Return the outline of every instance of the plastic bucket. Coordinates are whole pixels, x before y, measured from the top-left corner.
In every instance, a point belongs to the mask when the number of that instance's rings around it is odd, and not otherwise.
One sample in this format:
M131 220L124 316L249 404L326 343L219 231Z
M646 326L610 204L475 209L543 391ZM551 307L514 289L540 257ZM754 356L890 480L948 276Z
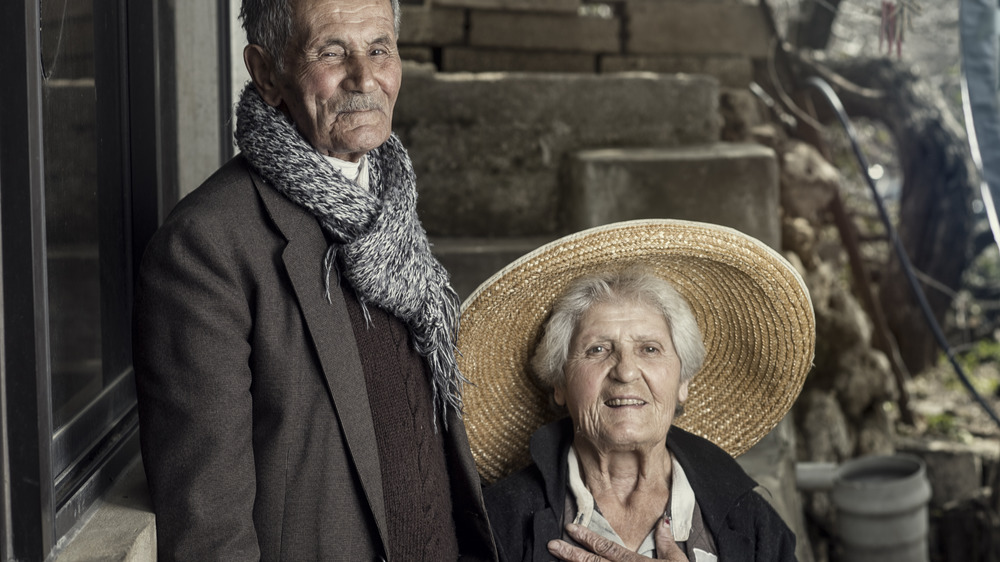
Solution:
M837 510L839 528L844 550L843 560L854 562L925 562L929 559L927 542L928 528L928 514L927 503L931 496L931 488L926 475L925 465L919 458L907 455L865 457L846 462L840 467L831 492L831 498Z

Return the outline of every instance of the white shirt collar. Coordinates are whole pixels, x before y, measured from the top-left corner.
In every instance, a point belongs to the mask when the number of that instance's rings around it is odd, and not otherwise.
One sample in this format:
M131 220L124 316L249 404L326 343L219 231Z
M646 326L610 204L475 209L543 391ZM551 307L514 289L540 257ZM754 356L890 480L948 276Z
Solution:
M578 460L574 448L570 446L567 458L570 490L576 501L577 515L574 519L574 523L584 526L611 540L623 545L623 541L596 508L596 503L592 495L583 482ZM672 454L672 476L670 510L671 531L676 542L687 541L690 535L695 504L694 493L683 469ZM655 528L645 539L639 549L639 554L655 551Z
M324 155L325 159L346 178L353 181L366 190L370 190L369 181L367 155L363 155L361 159L357 162L352 162L329 156Z

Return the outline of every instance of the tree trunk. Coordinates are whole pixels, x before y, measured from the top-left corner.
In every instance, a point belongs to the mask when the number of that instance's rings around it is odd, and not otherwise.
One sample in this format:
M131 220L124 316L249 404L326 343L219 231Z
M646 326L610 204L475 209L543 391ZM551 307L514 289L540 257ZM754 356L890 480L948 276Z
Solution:
M830 41L832 26L837 14L836 10L842 0L803 0L799 7L799 15L795 22L795 29L789 34L798 48L820 50L825 49Z
M884 123L893 134L904 176L897 229L903 246L918 271L954 291L959 287L962 275L972 259L973 222L972 201L977 196L973 170L961 128L949 112L939 94L920 81L912 71L888 59L863 59L835 63L832 67L834 71L857 85L883 92L882 100L856 95L849 91L838 91L849 116L870 118ZM894 254L889 259L880 287L880 297L890 328L896 336L903 359L912 373L918 373L935 363L939 350L898 261ZM924 283L924 289L935 317L942 323L952 297Z

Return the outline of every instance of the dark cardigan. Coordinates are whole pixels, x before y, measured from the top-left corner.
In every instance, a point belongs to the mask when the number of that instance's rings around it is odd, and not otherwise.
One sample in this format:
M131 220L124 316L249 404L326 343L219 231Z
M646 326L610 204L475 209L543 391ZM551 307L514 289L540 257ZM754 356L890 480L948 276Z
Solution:
M726 452L710 442L676 427L671 427L666 444L684 470L694 491L706 525L716 541L720 562L753 561L795 561L795 536L766 500L754 491L756 484ZM566 457L572 441L572 424L567 418L540 428L532 437L530 451L534 464L488 487L485 492L486 505L501 560L507 562L546 562L552 559L546 547L547 541L561 537L564 525L563 516L568 480Z

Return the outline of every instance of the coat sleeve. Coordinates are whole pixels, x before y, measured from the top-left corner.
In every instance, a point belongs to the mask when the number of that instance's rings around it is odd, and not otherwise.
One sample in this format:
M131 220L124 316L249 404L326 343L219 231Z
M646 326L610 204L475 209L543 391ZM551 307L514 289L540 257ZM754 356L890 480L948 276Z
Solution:
M154 237L142 262L135 298L133 340L143 459L155 511L159 560L257 560L260 554L253 523L253 509L256 485L252 441L252 411L249 337L253 322L245 284L233 248L234 242L226 238L231 229L189 216L168 222Z
M492 531L500 562L520 562L522 558L522 552L528 550L526 543L530 538L530 533L527 528L528 519L525 512L530 512L532 506L519 494L517 489L504 482L486 488L484 497Z
M753 516L747 519L755 522L755 553L754 560L760 562L796 562L796 539L794 534L781 517L767 501L755 491L747 494L745 501L749 504L747 507Z
M536 466L532 465L486 488L484 496L492 530L501 562L529 562L552 559L545 546L550 539L561 537L559 515L547 501L542 476Z

